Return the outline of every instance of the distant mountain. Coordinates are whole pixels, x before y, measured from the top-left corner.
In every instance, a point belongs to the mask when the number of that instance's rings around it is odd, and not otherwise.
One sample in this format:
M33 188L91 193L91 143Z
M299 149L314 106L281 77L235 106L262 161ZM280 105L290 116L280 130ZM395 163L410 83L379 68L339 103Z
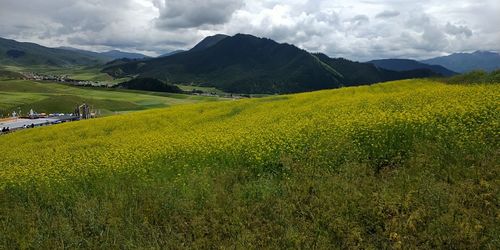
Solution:
M50 66L63 67L79 65L93 65L102 64L107 59L103 56L64 49L56 48L50 48L32 43L18 42L14 40L0 38L0 64L5 65L30 66Z
M102 53L91 51L79 49L71 47L61 46L62 47L57 47L57 49L68 50L68 51L77 52L80 54L82 54L91 57L98 58L104 61L109 61L114 59L102 54Z
M205 39L196 46L192 50L166 57L115 64L104 68L103 72L119 77L126 76L134 76L155 78L165 80L169 83L191 84L215 87L228 92L241 93L283 93L302 92L315 90L373 83L383 81L408 78L434 76L433 72L428 70L401 72L391 71L377 68L372 64L352 62L345 59L334 59L322 54L313 54L289 44L280 44L272 40L243 34L239 34L232 37L226 37L214 44L212 38Z
M359 85L364 85L379 82L412 78L419 78L435 76L441 75L429 69L421 68L406 70L391 70L377 67L371 63L365 63L355 62L342 58L331 58L323 54L315 54L319 59L327 64L341 74L343 78L342 80L343 84L348 86Z
M104 58L105 60L110 61L118 59L126 58L127 59L139 59L148 58L148 56L139 53L135 53L125 52L118 50L114 50L103 52L96 52L78 49L70 47L58 47L61 49L80 52L81 53L91 56Z
M113 59L119 59L123 58L132 59L140 59L147 58L149 57L143 54L137 53L124 52L119 50L112 50L110 51L104 52L100 53L100 54Z
M491 72L492 71L500 68L500 55L499 53L484 51L477 51L472 53L457 53L446 56L429 59L421 61L424 63L436 65L440 65L454 71L462 73L467 72L474 70L483 70Z
M185 50L177 50L173 51L163 54L157 57L165 57L173 55L180 53L185 52Z
M207 37L200 42L194 47L189 51L198 51L206 49L215 45L229 36L221 34L217 34L217 35Z
M424 69L428 69L434 72L443 76L452 76L457 74L457 73L439 65L431 65L408 59L382 59L380 60L374 60L367 62L373 64L379 68L396 71L406 71Z

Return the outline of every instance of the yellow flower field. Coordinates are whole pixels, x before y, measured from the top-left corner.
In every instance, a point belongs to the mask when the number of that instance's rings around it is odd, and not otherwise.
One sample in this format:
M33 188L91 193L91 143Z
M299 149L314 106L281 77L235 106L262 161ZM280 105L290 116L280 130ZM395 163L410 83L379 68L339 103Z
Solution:
M132 114L62 125L12 134L1 138L2 156L0 160L0 185L21 185L29 181L42 182L63 182L69 178L98 173L134 172L140 176L152 167L168 168L175 167L189 168L214 165L244 164L252 168L261 168L280 161L282 156L292 156L298 159L309 157L322 158L323 154L335 156L335 152L343 153L342 147L347 140L351 149L363 152L346 152L351 157L360 158L373 157L379 160L392 161L393 154L404 153L415 139L443 140L450 139L445 143L454 144L466 150L481 150L485 143L498 142L500 89L496 85L484 86L453 86L424 81L402 81L371 86L286 96L280 96L240 101L194 105ZM325 167L336 167L327 159L321 159Z
M102 226L102 234L90 230L94 238L88 242L72 243L86 247L102 246L103 237L114 238L131 228L124 210L132 214L130 218L145 221L132 224L140 228L123 237L131 239L129 247L167 247L171 243L187 242L188 246L231 246L231 242L239 242L244 246L283 246L281 242L259 236L277 234L293 248L299 242L311 242L312 238L303 238L297 233L324 228L316 240L328 242L338 235L338 247L393 247L397 244L416 244L421 240L428 239L426 247L439 246L449 239L457 247L492 247L492 236L498 229L498 192L498 161L500 126L500 88L498 84L484 85L450 85L424 80L406 80L367 86L263 98L188 105L128 114L23 131L0 137L0 189L5 197L1 212L12 213L12 203L32 214L33 202L43 218L45 208L68 202L72 205L43 220L36 216L19 223L7 222L4 216L3 232L21 230L25 226L35 224L38 229L32 235L50 239L46 245L12 233L0 238L0 243L10 246L61 247L60 242L44 229L53 218L67 218L56 223L70 224L66 243L83 235L74 228L82 223ZM474 210L474 205L464 205L449 191L477 190L475 185L486 185L478 195L494 195L480 200L491 204ZM74 221L77 203L94 212L92 200L108 213L101 223L96 220L82 222ZM313 201L302 199L312 193L324 198L315 204L331 210L300 210L297 206ZM274 209L253 215L264 223L254 228L245 215L254 213L243 209L261 203L251 211L259 211L269 205ZM433 220L457 230L444 238L426 238L429 232L445 235L446 228L433 229ZM229 219L236 229L215 227L224 218ZM213 237L209 243L199 240L222 233L227 230L226 240ZM223 216L225 210L235 214L242 210L247 211L239 217ZM163 243L153 235L173 236L172 240ZM132 202L140 192L144 200L137 206ZM379 218L370 222L383 227L365 225L367 218ZM426 188L439 198L439 202L429 198ZM488 223L480 229L475 227L472 221ZM149 197L156 192L169 201ZM114 228L110 224L113 217L121 227ZM184 214L186 219L175 219L172 214ZM448 220L461 214L462 222ZM128 189L127 194L116 194L119 189ZM285 229L275 228L281 219ZM106 241L109 247L124 246ZM122 209L130 205L137 213ZM173 210L161 216L166 206ZM165 222L173 228L162 231ZM463 212L464 206L470 206L471 211ZM442 217L455 210L453 217ZM196 225L201 225L204 229L198 232ZM32 191L37 199L28 198ZM203 217L204 210L213 212ZM309 211L307 216L296 211ZM138 232L151 232L148 237ZM437 209L431 208L446 201ZM81 202L77 197L88 197ZM186 220L191 221L182 229Z

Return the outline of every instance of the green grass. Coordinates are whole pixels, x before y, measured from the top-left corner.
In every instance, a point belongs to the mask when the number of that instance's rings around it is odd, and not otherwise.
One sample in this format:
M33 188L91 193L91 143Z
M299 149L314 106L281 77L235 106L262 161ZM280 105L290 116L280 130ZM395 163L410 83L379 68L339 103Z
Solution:
M235 248L250 249L498 249L500 245L500 191L499 84L457 85L421 80L411 80L360 87L257 99L184 105L21 131L0 137L0 244L1 249L56 249L60 248L121 249Z
M202 91L208 93L214 93L217 95L228 95L230 94L223 91L213 87L205 87L190 85L176 84L176 86L177 86L184 91L188 91L197 90Z
M22 66L2 65L0 69L16 72L35 72L48 75L50 74L55 75L68 75L72 79L87 81L93 81L104 82L112 84L115 84L129 80L129 78L113 79L112 77L105 73L100 72L101 68L98 66L90 66L68 67L60 67L40 66L36 66L26 67Z
M186 95L137 91L120 90L112 89L75 87L56 83L39 82L22 80L0 80L0 114L7 115L19 108L25 113L32 109L38 112L45 112L47 113L60 112L68 113L73 111L76 106L85 102L100 110L102 114L110 114L114 112L141 110L153 108L160 108L175 105L191 103L203 101L214 101L218 98L212 98Z

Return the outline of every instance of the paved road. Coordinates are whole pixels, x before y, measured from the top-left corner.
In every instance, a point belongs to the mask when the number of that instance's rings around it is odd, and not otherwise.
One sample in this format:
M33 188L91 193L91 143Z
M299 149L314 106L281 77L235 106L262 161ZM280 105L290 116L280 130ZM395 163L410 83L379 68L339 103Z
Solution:
M59 120L60 119L50 118L41 118L39 119L19 119L6 122L0 122L0 129L4 127L8 127L12 130L14 129L23 128L25 125L28 126L32 124L36 126L48 124L50 124Z

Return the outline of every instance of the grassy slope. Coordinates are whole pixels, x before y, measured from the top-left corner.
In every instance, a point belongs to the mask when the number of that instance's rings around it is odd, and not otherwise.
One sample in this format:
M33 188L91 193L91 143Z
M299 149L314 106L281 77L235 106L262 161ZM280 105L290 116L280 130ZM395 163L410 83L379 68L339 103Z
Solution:
M0 65L0 69L16 72L35 72L43 74L62 75L68 75L72 79L87 81L95 81L111 83L118 83L123 82L129 80L129 78L112 79L112 77L105 73L100 72L101 68L98 66L84 66L62 67L53 67L40 65L26 66ZM2 76L0 70L0 77Z
M120 247L141 248L217 247L322 248L496 248L500 245L499 196L499 85L448 85L425 81L402 81L371 86L249 100L180 106L19 132L0 137L0 146L4 155L0 159L0 247L43 248L67 247L100 248Z
M6 115L20 107L23 112L27 112L31 108L38 112L72 112L75 106L85 102L93 105L95 109L100 109L103 114L110 113L116 111L126 111L165 107L173 105L204 101L215 100L215 98L207 98L184 95L138 91L121 91L109 89L97 89L81 88L53 83L40 82L20 80L0 80L0 113Z

